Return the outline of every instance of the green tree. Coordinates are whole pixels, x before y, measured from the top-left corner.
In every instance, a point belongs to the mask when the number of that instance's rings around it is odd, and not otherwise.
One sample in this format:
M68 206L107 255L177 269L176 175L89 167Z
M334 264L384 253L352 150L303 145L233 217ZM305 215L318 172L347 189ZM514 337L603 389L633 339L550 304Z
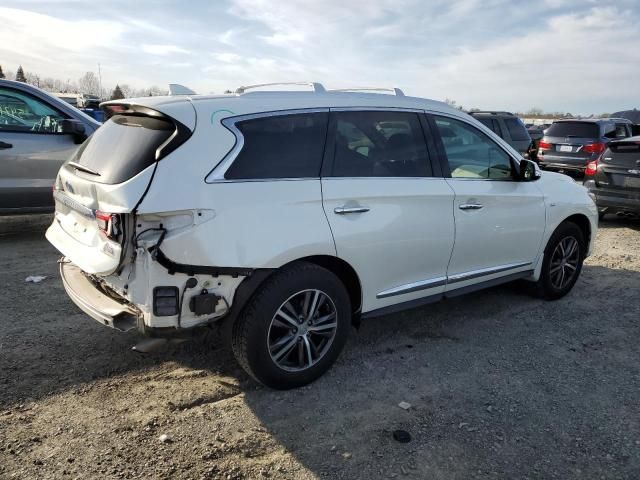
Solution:
M115 89L113 91L111 96L111 100L113 100L124 99L125 97L119 85L116 85Z
M27 82L22 66L20 65L16 73L15 80L21 82L25 83Z
M5 77L5 75L2 69L2 67L0 64L0 79L6 78Z

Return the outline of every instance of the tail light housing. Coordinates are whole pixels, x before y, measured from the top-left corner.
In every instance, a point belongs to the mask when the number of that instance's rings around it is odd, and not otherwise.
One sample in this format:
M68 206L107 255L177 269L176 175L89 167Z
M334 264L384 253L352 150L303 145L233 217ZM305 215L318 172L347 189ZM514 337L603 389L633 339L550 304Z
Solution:
M597 171L598 163L598 159L595 160L588 163L587 163L585 171L585 177L591 177L595 175Z
M551 148L551 144L548 142L540 141L538 145L538 150L548 150Z
M115 214L107 213L99 211L96 211L95 215L98 228L102 232L109 238L116 238L120 233L120 220L119 215Z
M598 142L598 143L587 144L583 147L582 151L588 153L602 153L605 149L607 144Z

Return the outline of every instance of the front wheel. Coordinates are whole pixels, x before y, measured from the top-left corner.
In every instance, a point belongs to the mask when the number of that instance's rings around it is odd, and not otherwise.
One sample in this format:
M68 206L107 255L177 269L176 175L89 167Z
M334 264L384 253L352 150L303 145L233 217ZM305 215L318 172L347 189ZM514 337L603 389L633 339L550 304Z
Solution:
M235 357L244 369L255 379L269 387L279 389L295 388L312 382L328 370L337 358L347 340L351 322L351 309L349 297L342 282L331 272L314 264L298 263L273 274L250 300L233 326L232 346Z
M542 297L549 300L559 299L568 293L576 283L582 268L586 250L583 232L577 225L571 222L565 222L558 227L551 237L545 249L541 275L537 283L538 289Z

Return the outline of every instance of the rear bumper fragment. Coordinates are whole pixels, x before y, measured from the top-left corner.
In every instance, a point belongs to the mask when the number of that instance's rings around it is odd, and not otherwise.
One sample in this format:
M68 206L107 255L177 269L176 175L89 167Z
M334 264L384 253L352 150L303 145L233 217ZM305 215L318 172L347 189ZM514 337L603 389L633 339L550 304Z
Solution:
M124 301L120 302L107 295L96 286L82 271L78 266L64 259L60 263L60 273L65 290L71 299L82 311L102 324L124 332L138 328L138 316L134 309Z

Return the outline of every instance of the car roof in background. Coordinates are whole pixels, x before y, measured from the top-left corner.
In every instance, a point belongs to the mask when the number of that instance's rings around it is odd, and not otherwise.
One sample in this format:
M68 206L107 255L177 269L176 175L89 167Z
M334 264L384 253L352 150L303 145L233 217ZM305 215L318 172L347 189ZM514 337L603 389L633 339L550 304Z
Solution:
M575 118L573 119L559 119L554 121L554 123L576 122L585 123L606 123L615 122L632 123L628 119L620 118Z

